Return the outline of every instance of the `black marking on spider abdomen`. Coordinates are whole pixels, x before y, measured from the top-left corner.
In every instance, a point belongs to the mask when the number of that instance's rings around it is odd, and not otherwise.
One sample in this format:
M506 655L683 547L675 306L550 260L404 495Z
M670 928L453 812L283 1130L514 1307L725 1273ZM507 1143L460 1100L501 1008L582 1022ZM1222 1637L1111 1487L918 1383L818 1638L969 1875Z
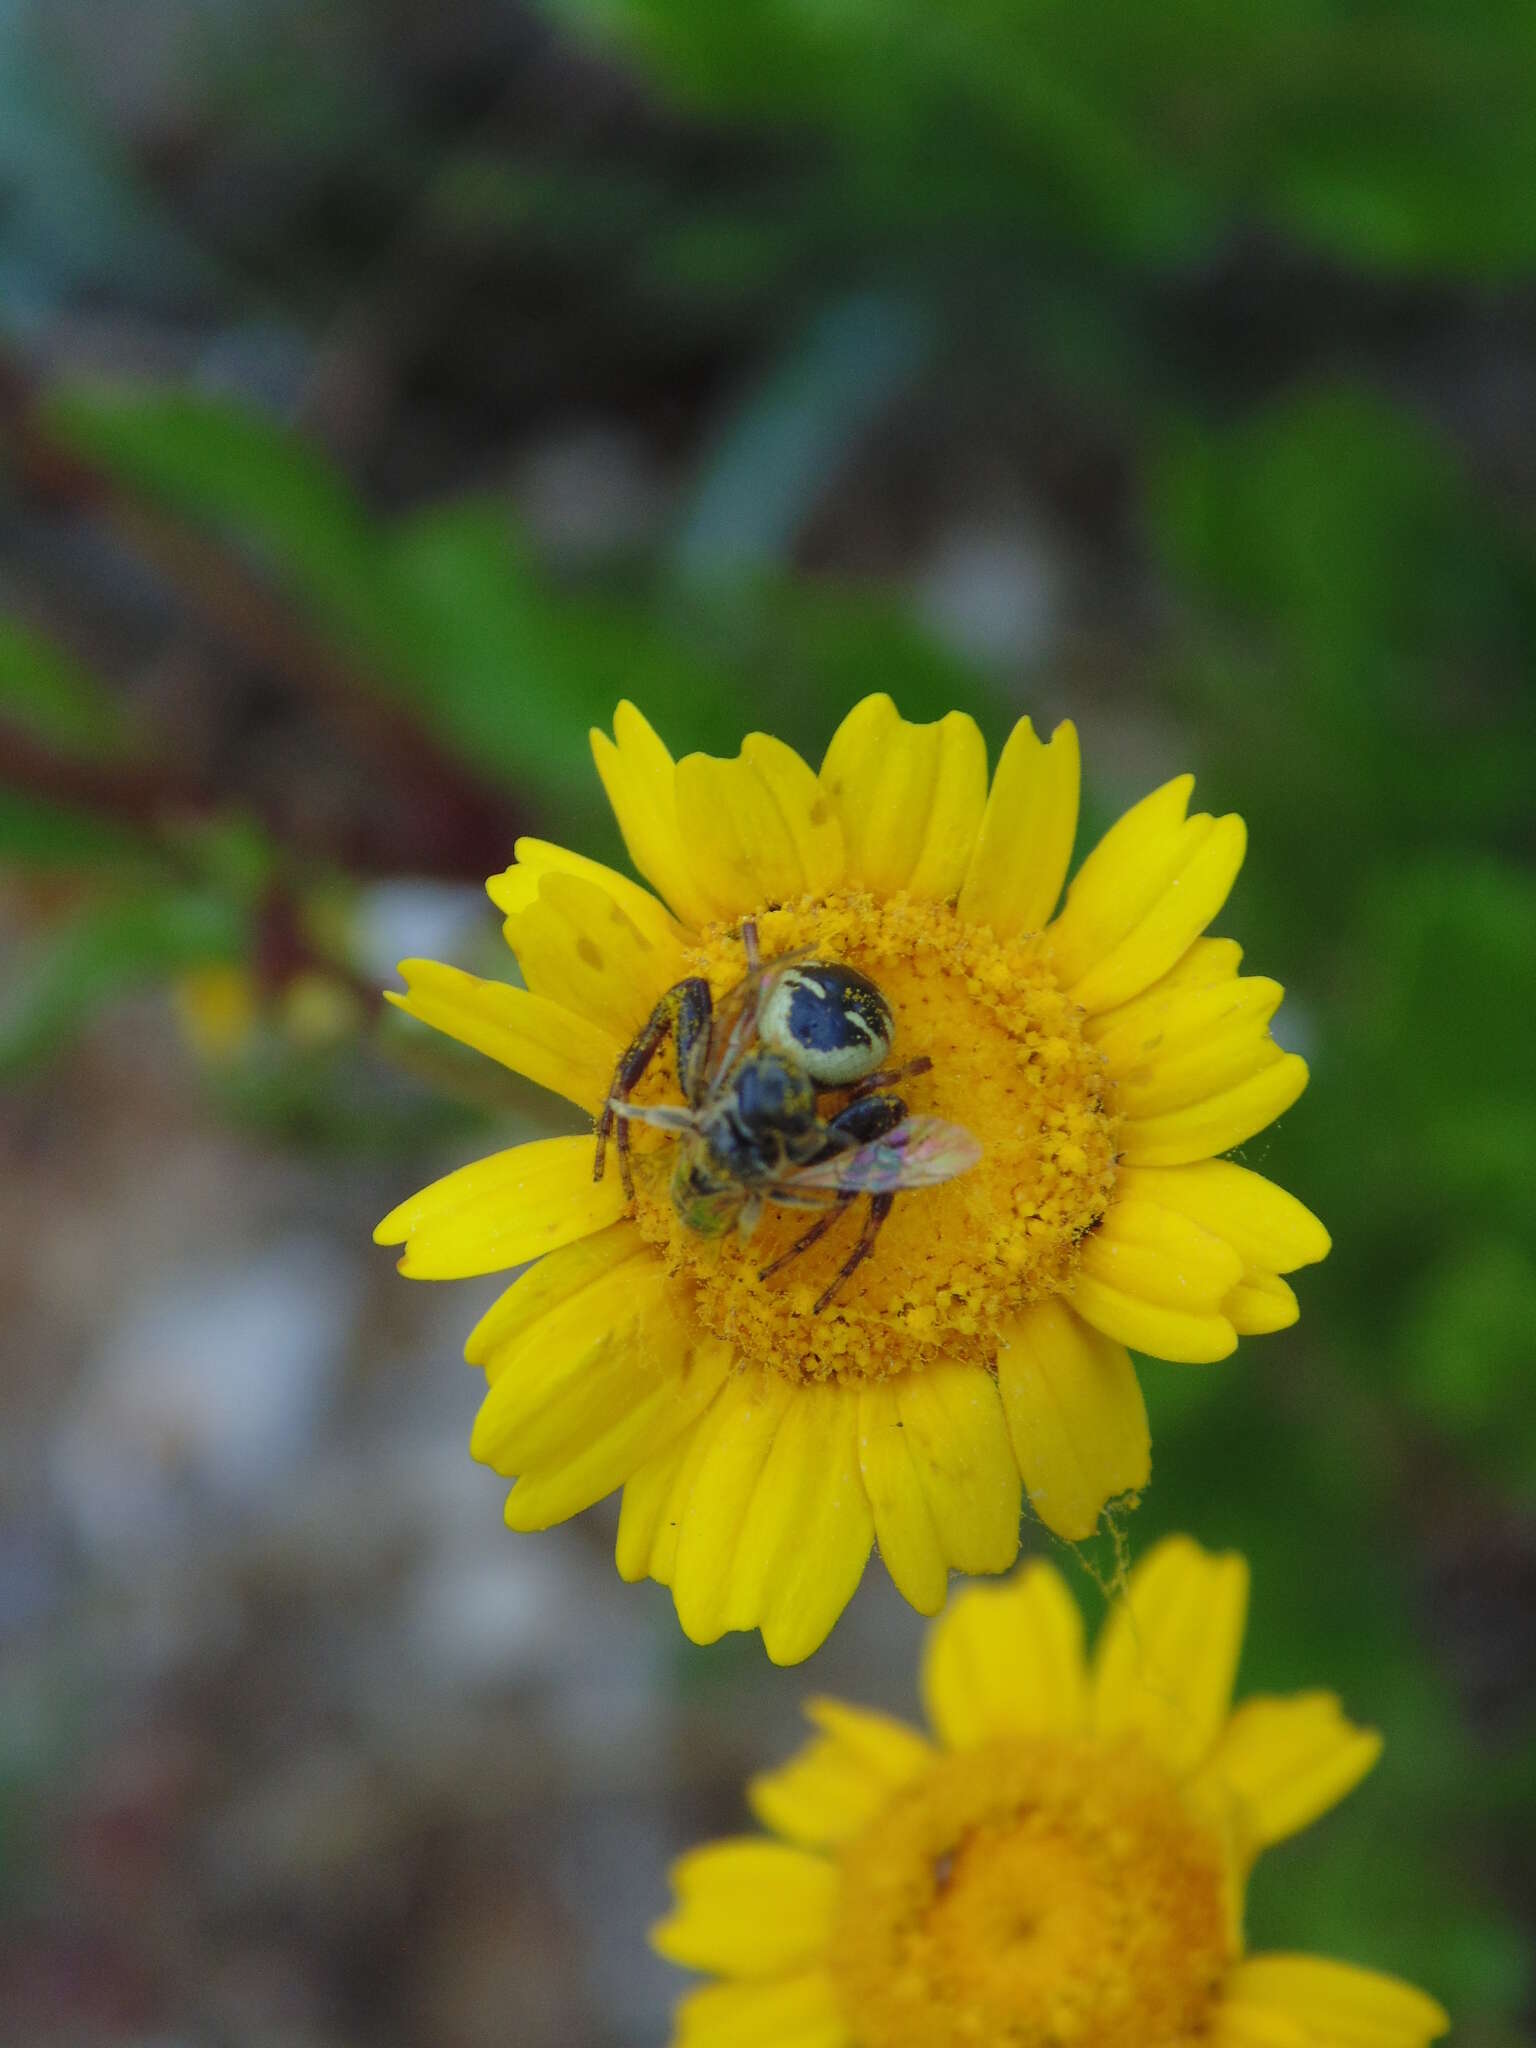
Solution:
M850 1084L878 1068L890 1046L894 1027L889 1005L876 985L854 969L827 963L813 962L785 970L766 1002L761 1021L761 1037L776 1050L796 1058L819 1087L837 1087Z

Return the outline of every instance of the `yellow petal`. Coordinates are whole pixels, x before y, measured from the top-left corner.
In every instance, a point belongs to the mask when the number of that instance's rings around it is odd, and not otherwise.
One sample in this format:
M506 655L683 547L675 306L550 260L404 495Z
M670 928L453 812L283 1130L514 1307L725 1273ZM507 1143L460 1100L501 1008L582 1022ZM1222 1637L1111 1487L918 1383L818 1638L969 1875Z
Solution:
M1113 1287L1091 1275L1080 1272L1074 1284L1069 1303L1076 1314L1096 1330L1143 1355L1181 1363L1209 1363L1228 1357L1237 1345L1237 1332L1224 1314L1193 1312L1156 1304Z
M979 1366L941 1364L862 1391L859 1423L861 1465L875 1516L875 1533L894 1581L920 1611L934 1613L942 1603L949 1565L969 1573L1005 1571L1018 1553L1021 1483L995 1381Z
M689 1995L677 2006L670 2048L852 2048L830 1973L822 1969L765 1982L724 1983L705 1986Z
M485 886L493 902L508 916L525 909L537 896L545 877L555 874L569 875L595 886L615 904L659 953L681 942L681 928L657 897L636 882L605 865L550 842L522 836L515 843L516 862L503 873L489 878Z
M876 1543L888 1574L905 1599L922 1614L937 1614L947 1595L949 1562L901 1424L896 1381L871 1381L859 1391L859 1444L862 1480L872 1508Z
M1232 1715L1204 1769L1221 1780L1241 1804L1247 1840L1255 1852L1304 1828L1343 1799L1370 1770L1381 1752L1381 1739L1376 1731L1355 1726L1344 1716L1335 1694L1313 1692L1284 1698L1255 1696L1244 1701Z
M1294 1292L1284 1280L1273 1274L1246 1273L1240 1283L1222 1302L1221 1310L1239 1337L1273 1333L1293 1325L1299 1318L1299 1302Z
M1099 1637L1093 1677L1093 1723L1100 1734L1136 1733L1178 1774L1190 1773L1209 1753L1225 1724L1243 1635L1248 1583L1247 1563L1237 1554L1212 1555L1186 1537L1171 1537L1158 1544L1131 1574L1127 1591L1113 1606Z
M1208 1833L1219 1850L1221 1891L1230 1955L1240 1955L1245 1948L1246 1889L1256 1852L1248 1836L1240 1807L1229 1787L1206 1766L1181 1786L1182 1800L1191 1817Z
M1026 1312L1005 1335L998 1356L999 1388L1015 1452L1032 1507L1049 1529L1069 1540L1084 1540L1094 1532L1106 1501L1144 1487L1150 1477L1150 1440L1144 1400L1125 1347L1082 1324L1060 1300L1040 1303Z
M503 927L527 986L535 994L594 1023L623 1047L646 1021L659 997L686 973L681 946L674 935L659 947L610 893L581 876L557 871L544 874L533 900L507 916Z
M1170 988L1162 981L1143 998L1109 1013L1114 1028L1103 1029L1109 1018L1091 1019L1087 1031L1115 1077L1117 1106L1123 1115L1147 1119L1227 1091L1282 1057L1267 1028L1284 992L1278 982L1260 977L1239 977L1201 988Z
M594 1280L645 1250L647 1244L632 1221L623 1219L607 1228L547 1255L503 1291L470 1333L465 1345L465 1361L484 1370L489 1381L495 1379L533 1325L554 1308L585 1290Z
M672 1559L675 1554L677 1522L672 1510L678 1479L700 1432L697 1424L640 1466L625 1483L616 1544L616 1565L621 1577L632 1583L650 1576L663 1585L670 1583Z
M590 1138L535 1140L458 1169L399 1205L375 1227L375 1242L407 1246L398 1268L405 1276L426 1279L464 1278L517 1266L615 1223L625 1201L615 1175L594 1184Z
M581 1511L625 1483L644 1463L682 1435L716 1394L730 1366L728 1347L698 1336L686 1302L648 1246L636 1255L608 1268L552 1305L504 1344L471 1440L472 1455L507 1475L522 1474L507 1503L506 1520L515 1529L544 1528Z
M846 1841L863 1830L885 1806L895 1791L931 1766L935 1754L919 1733L891 1717L849 1707L831 1700L812 1700L805 1711L822 1732L779 1769L755 1777L747 1792L754 1814L766 1826L802 1847L825 1848Z
M999 759L976 843L956 907L965 922L988 926L1001 938L1039 931L1051 917L1064 883L1076 834L1080 783L1079 745L1075 728L1069 721L1057 726L1048 745L1037 738L1028 717L1018 721Z
M1299 2021L1277 2010L1224 2002L1217 2009L1211 2023L1210 2040L1213 2048L1326 2048Z
M811 1383L795 1388L758 1477L743 1521L733 1569L732 1607L745 1618L734 1625L759 1625L769 1659L778 1664L799 1663L821 1645L860 1582L873 1542L872 1513L859 1470L857 1446L857 1392L832 1383Z
M1069 887L1062 911L1043 936L1042 945L1063 986L1070 986L1110 953L1152 907L1171 880L1188 845L1187 808L1194 778L1186 773L1149 794L1123 816L1088 855Z
M849 713L830 742L819 779L842 825L849 879L884 895L904 889L923 899L946 900L956 895L964 879L987 802L986 745L973 719L955 712L930 725L903 721L888 695L867 697Z
M1115 1201L1098 1229L1084 1243L1080 1268L1072 1283L1070 1302L1075 1312L1104 1334L1145 1353L1183 1362L1206 1362L1227 1356L1236 1346L1236 1333L1222 1311L1222 1302L1242 1278L1242 1262L1227 1243L1177 1213L1140 1200Z
M608 1404L622 1400L628 1381L642 1374L646 1347L660 1344L675 1366L692 1336L690 1321L679 1312L679 1298L661 1260L647 1245L622 1264L613 1265L543 1314L504 1351L477 1417L471 1440L471 1454L508 1477L550 1457L600 1416ZM573 1397L580 1409L568 1416Z
M1101 1012L1084 1025L1085 1034L1098 1043L1101 1033L1110 1032L1142 1006L1178 992L1212 988L1232 981L1238 974L1243 956L1241 944L1229 938L1198 938L1154 984L1127 1003Z
M789 746L766 735L753 733L744 741L738 759L728 760L695 753L677 764L676 785L680 816L687 820L690 843L698 871L721 915L737 915L768 902L790 901L807 892L824 893L843 879L842 829L813 771Z
M671 1581L680 1624L691 1641L713 1643L729 1628L753 1627L756 1615L743 1615L734 1599L736 1554L753 1491L795 1390L777 1373L747 1371L728 1380L694 1432L671 1509L677 1523L675 1554L671 1561Z
M1181 1165L1210 1159L1240 1144L1275 1120L1297 1100L1309 1080L1306 1062L1294 1053L1286 1053L1229 1089L1188 1106L1146 1119L1128 1118L1123 1127L1121 1142L1122 1159L1128 1164L1154 1166Z
M430 960L402 960L398 970L408 986L406 995L386 991L386 999L407 1014L493 1058L506 1067L594 1112L606 1097L623 1041L593 1022L535 994Z
M1242 1276L1242 1262L1235 1251L1218 1236L1173 1210L1163 1209L1144 1199L1115 1199L1100 1225L1082 1244L1080 1273L1139 1300L1200 1314L1213 1313Z
M968 1748L1009 1735L1075 1732L1083 1726L1086 1698L1082 1618L1060 1575L1045 1562L1032 1561L1004 1588L969 1588L959 1593L928 1633L922 1667L922 1693L926 1714L941 1742L949 1749Z
M1331 1239L1321 1222L1293 1196L1260 1175L1231 1161L1212 1160L1179 1167L1121 1167L1116 1192L1127 1200L1146 1200L1185 1216L1226 1240L1249 1270L1284 1274L1328 1255Z
M1244 859L1247 827L1235 813L1214 819L1201 813L1184 824L1177 860L1158 894L1115 945L1098 957L1070 987L1070 993L1091 1015L1123 1003L1151 985L1173 965L1223 906Z
M568 1396L560 1421L565 1439L563 1448L525 1470L507 1499L504 1517L511 1528L524 1531L547 1528L584 1510L622 1486L653 1456L685 1438L692 1424L714 1398L730 1368L730 1350L716 1339L703 1339L670 1355L648 1341L643 1363L626 1382L610 1386L605 1401L590 1386Z
M1448 2030L1451 2021L1441 2006L1428 1995L1394 1977L1321 1958L1292 1955L1260 1955L1235 1964L1224 1988L1221 2039L1263 2041L1263 2033L1234 2033L1229 2015L1235 2015L1237 2027L1272 2016L1298 2026L1297 2040L1306 2048L1423 2048Z
M700 877L698 867L679 819L673 757L636 707L625 700L615 710L613 740L594 728L591 741L598 770L632 861L686 925L701 926L714 915L712 900Z
M672 1913L652 1930L652 1944L665 1958L689 1968L739 1978L770 1978L805 1968L819 1959L831 1938L839 1886L836 1866L823 1857L784 1844L756 1838L736 1838L708 1844L680 1858L669 1872L678 1900Z

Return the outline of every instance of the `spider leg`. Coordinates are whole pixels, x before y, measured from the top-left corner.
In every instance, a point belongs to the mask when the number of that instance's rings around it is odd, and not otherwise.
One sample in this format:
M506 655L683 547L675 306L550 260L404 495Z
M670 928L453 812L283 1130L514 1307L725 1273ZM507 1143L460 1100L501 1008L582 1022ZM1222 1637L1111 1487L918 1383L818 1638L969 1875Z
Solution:
M883 1137L903 1123L908 1115L907 1105L896 1095L866 1093L849 1102L826 1122L827 1141L817 1156L817 1161L828 1159L849 1148L863 1146ZM871 1082L881 1079L879 1075L870 1077Z
M869 1144L901 1125L907 1118L906 1104L895 1095L866 1095L846 1105L826 1125L828 1136L819 1158L836 1157L841 1149ZM872 1194L864 1230L847 1261L817 1301L812 1313L818 1313L830 1302L853 1271L869 1256L877 1233L895 1199L893 1194ZM782 1255L759 1273L764 1280L818 1241L865 1190L854 1184L836 1191L822 1214ZM784 1200L785 1195L771 1191L769 1199Z
M864 1226L859 1238L842 1267L814 1304L813 1313L818 1315L828 1306L856 1270L870 1255L874 1248L876 1238L896 1199L893 1193L871 1194Z
M781 1255L759 1271L758 1279L764 1281L808 1249L822 1237L851 1205L856 1198L856 1190L835 1196L815 1222Z
M853 1086L849 1093L848 1107L875 1091L896 1082L926 1073L932 1069L932 1059L925 1055L916 1057L900 1066L881 1070L864 1077Z
M618 1062L597 1124L593 1181L604 1178L607 1142L617 1126L617 1150L625 1196L633 1198L634 1190L630 1151L630 1119L618 1115L617 1105L626 1103L670 1031L673 1035L678 1085L691 1107L697 1107L702 1098L713 1006L708 983L701 977L691 977L674 985L663 995L647 1021Z

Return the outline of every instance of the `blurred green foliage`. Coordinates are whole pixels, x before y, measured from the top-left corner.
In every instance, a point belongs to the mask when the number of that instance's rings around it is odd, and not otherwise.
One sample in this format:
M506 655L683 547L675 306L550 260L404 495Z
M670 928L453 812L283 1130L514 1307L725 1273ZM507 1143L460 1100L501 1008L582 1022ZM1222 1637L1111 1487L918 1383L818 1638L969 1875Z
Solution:
M786 0L726 9L702 0L544 0L552 14L626 37L697 103L759 120L791 120L825 140L832 191L873 219L919 233L946 222L1020 231L1127 260L1197 257L1235 227L1270 227L1369 268L1431 268L1481 275L1520 274L1536 237L1536 138L1527 115L1536 81L1536 21L1514 0L1468 12L1441 0L1403 7L1320 0L1282 10L1243 10L1197 0L1151 11L1127 0L1086 13L1062 0L962 0L938 10L915 0L845 0L814 8Z
M909 717L972 709L996 749L1018 711L1120 727L1193 752L1204 801L1248 816L1253 851L1225 927L1293 990L1278 1026L1313 1062L1310 1094L1245 1155L1312 1203L1335 1234L1332 1260L1302 1277L1303 1324L1213 1373L1149 1365L1158 1477L1130 1540L1176 1524L1251 1554L1257 1579L1248 1686L1335 1685L1390 1737L1384 1766L1344 1812L1261 1867L1251 1916L1258 1939L1375 1959L1432 1985L1486 2048L1508 2043L1532 1990L1516 1899L1498 1875L1536 1804L1536 1671L1518 1597L1489 1565L1484 1598L1448 1624L1446 1584L1480 1571L1481 1543L1536 1516L1536 1061L1536 879L1529 868L1536 761L1536 489L1516 462L1511 483L1371 338L1331 355L1298 307L1294 358L1201 356L1166 305L1242 241L1281 247L1319 301L1338 283L1476 295L1536 269L1536 13L1524 6L1306 4L1285 10L909 4L703 6L696 0L548 0L544 10L777 166L780 179L679 191L675 168L521 163L466 145L429 181L426 224L558 243L604 293L618 264L718 344L721 301L761 313L763 332L679 468L672 517L631 560L556 574L491 487L385 513L306 435L253 404L189 389L57 382L37 408L42 431L128 503L237 564L326 655L326 684L346 707L388 714L561 839L619 859L584 736L632 695L675 747L728 751L759 725L817 755L839 713L864 691L889 688ZM297 964L356 979L344 925L360 874L281 840L238 804L154 789L176 752L54 640L0 617L0 724L56 774L0 782L0 857L42 895L34 939L0 1001L0 1070L30 1073L121 990L258 958L275 896L304 930ZM1001 387L1028 389L1110 440L1128 478L1133 555L1158 594L1157 623L1106 677L1068 646L1040 675L1000 677L937 642L898 591L797 572L795 542L893 403L938 423ZM218 1084L241 1113L292 1131L327 1106L343 1143L408 1144L424 1127L360 1078L376 1042L359 1007L352 1038L319 1054L268 1030ZM1135 787L1088 752L1089 805L1101 820ZM537 1114L522 1098L480 1097L460 1118Z

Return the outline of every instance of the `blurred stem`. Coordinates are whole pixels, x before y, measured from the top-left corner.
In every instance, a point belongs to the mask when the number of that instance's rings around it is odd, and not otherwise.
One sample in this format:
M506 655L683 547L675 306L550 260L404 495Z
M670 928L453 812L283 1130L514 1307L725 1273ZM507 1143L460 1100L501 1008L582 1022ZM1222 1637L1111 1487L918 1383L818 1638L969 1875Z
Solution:
M349 653L336 648L228 548L200 533L61 440L42 420L31 383L18 364L0 349L0 446L8 446L19 485L50 502L101 520L179 593L196 616L255 665L284 676L324 703L368 762L399 793L402 818L430 821L418 844L402 832L401 858L351 840L311 844L309 849L348 867L386 872L409 868L477 878L505 861L512 843L528 822L504 792L487 784L446 751ZM157 787L169 802L209 803L213 794L163 778L101 784L108 806L155 805ZM45 789L69 771L33 751L28 768L42 774ZM287 820L274 825L274 837L296 836ZM4 754L5 775L17 780L11 753Z
M0 718L0 773L6 782L28 794L87 809L106 817L153 832L168 816L211 812L217 801L209 786L177 769L168 766L66 759L38 743L31 735Z

